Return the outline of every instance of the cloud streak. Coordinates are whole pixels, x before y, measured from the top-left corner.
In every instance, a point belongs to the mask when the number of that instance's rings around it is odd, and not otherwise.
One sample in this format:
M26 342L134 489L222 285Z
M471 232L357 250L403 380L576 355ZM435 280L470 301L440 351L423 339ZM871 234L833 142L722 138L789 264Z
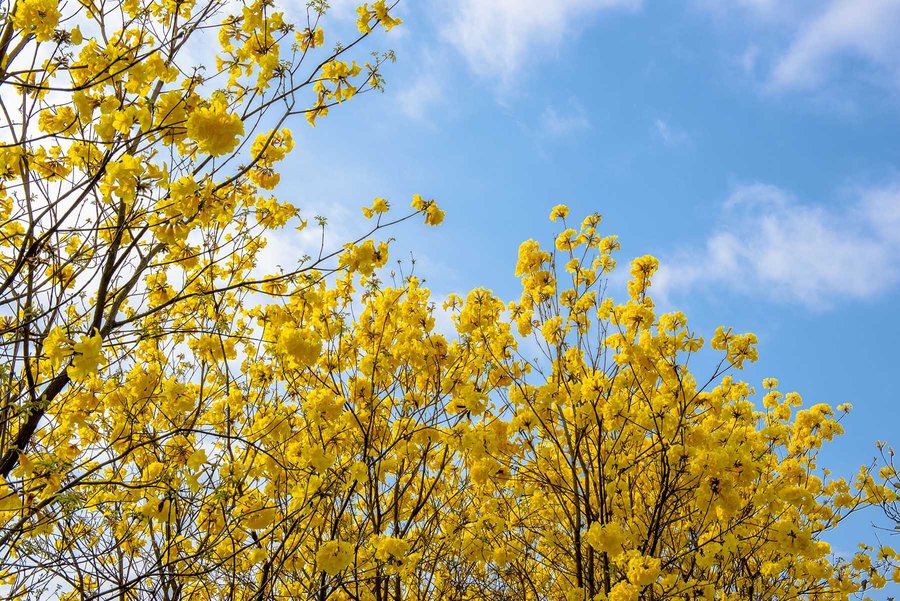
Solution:
M776 90L813 88L828 81L842 60L863 60L869 67L882 71L890 80L895 80L900 70L900 36L896 35L900 27L900 4L895 0L834 0L824 12L801 26L787 49L776 62L770 76L769 85Z
M413 119L419 121L428 122L430 113L445 102L446 98L444 79L434 71L422 71L405 87L397 93L397 99L400 107L404 114Z
M676 147L688 145L691 143L691 138L688 133L671 125L663 119L657 118L654 122L654 128L659 138L668 146L673 148Z
M726 22L729 33L743 39L744 50L733 53L733 61L742 74L757 83L761 92L772 94L808 93L824 99L841 100L835 107L852 108L849 85L885 90L893 94L900 92L900 37L896 33L900 28L900 2L893 0L693 0L693 6L722 24Z
M654 285L662 299L694 289L725 289L778 302L797 304L816 310L825 310L842 301L871 299L887 292L900 282L900 181L888 185L858 190L854 201L845 208L831 208L801 203L788 192L775 186L757 183L740 187L725 201L718 228L697 248L684 250L663 263Z
M558 138L569 136L591 128L591 124L583 107L579 104L573 101L564 109L559 109L553 106L547 106L541 115L540 122L540 131L546 136Z
M443 32L443 37L460 52L473 72L484 78L499 80L501 87L508 87L527 63L557 47L582 19L604 10L617 9L635 10L641 6L641 0L556 0L549 2L542 0L458 0Z

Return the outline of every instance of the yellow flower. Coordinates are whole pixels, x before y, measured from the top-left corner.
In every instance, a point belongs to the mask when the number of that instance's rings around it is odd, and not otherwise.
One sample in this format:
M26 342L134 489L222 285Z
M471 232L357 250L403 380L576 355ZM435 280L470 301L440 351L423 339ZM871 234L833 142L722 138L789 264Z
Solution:
M332 540L323 543L320 547L316 554L316 560L320 569L333 577L349 566L353 558L353 548L350 543L336 540Z
M47 335L43 343L43 352L51 364L51 370L56 371L61 365L63 361L72 354L72 342L65 335L63 329L59 327L54 327Z
M70 378L74 380L82 380L94 375L98 372L100 366L104 358L101 350L102 344L102 340L99 333L95 331L94 336L82 336L79 342L75 343L73 348L74 354L71 365L67 368L67 372Z
M59 22L61 16L57 0L20 0L14 3L14 12L10 17L13 24L25 34L33 34L38 42L48 41L53 37L54 31Z
M542 334L547 342L552 345L559 345L563 340L565 333L563 329L563 321L561 316L554 316L545 322L542 327Z
M312 365L318 360L322 346L322 340L313 332L306 329L297 329L289 326L282 329L279 335L278 341L280 346L286 354L293 362L296 367L304 367Z
M253 564L261 563L267 557L267 553L266 549L262 548L255 548L250 552L248 556L248 560Z
M376 268L384 267L389 257L387 242L381 242L376 246L374 240L367 240L359 245L349 244L345 246L345 251L341 253L339 261L339 266L348 268L351 272L356 272L362 275L371 275Z
M565 601L583 601L585 598L585 592L583 587L576 587L571 589L565 593Z
M573 229L567 229L559 234L555 242L556 248L562 251L571 251L577 244L577 237L576 239L577 232Z
M272 507L256 510L249 514L244 521L244 525L247 529L254 530L261 530L267 528L275 522L277 515L277 509Z
M627 571L629 581L632 583L642 587L652 584L658 578L660 571L660 561L658 558L641 555L639 551L630 551L629 555Z
M443 220L445 215L444 211L440 210L434 200L426 200L416 193L413 197L411 205L414 208L425 213L425 223L432 226L440 224Z
M634 259L631 264L631 273L632 279L628 284L628 288L631 298L636 300L642 295L646 293L647 288L651 286L651 279L653 275L657 270L659 266L658 261L654 256L647 255Z
M39 129L44 132L51 134L63 134L71 132L74 128L76 123L76 117L75 112L71 106L63 106L51 110L49 109L41 112L38 119Z
M640 593L640 589L636 586L627 582L621 582L612 587L608 596L608 601L638 601Z
M319 26L315 31L310 28L295 32L295 38L300 45L302 50L306 50L310 48L314 48L320 46L324 43L324 30Z
M294 148L294 143L290 129L283 128L277 131L271 131L257 135L251 147L251 156L258 158L258 164L269 166L283 159Z
M445 213L442 209L441 211L432 199L426 210L425 224L434 226L439 225L444 220Z
M362 212L367 219L371 219L374 215L386 213L389 209L389 203L383 198L375 198L372 207L363 207Z
M376 558L385 561L392 559L402 559L408 553L410 546L409 542L397 537L389 536L381 536L376 545Z
M569 211L568 206L560 204L553 207L550 214L549 219L554 222L560 218L564 218L568 215Z
M368 478L368 469L365 463L360 461L356 461L350 468L349 473L350 477L354 480L361 483L366 482Z
M234 150L240 141L239 137L244 133L244 124L239 115L227 111L223 100L215 100L210 107L199 108L192 112L186 122L187 135L196 141L200 151L213 156L221 156Z
M252 182L261 188L267 190L271 190L276 187L280 180L280 174L273 170L272 168L264 166L256 166L249 172L249 177Z
M360 33L366 34L370 32L372 28L369 23L374 14L368 7L367 3L357 7L358 18L357 21L357 26Z
M392 17L388 14L388 9L385 0L378 0L372 5L376 16L384 27L386 31L390 31L393 27L402 23L400 19Z
M14 512L20 510L22 503L18 495L7 483L6 479L2 476L0 476L0 517L5 512ZM7 519L4 515L1 519Z
M758 341L756 335L752 333L747 333L733 338L728 346L727 355L727 359L736 367L740 369L745 361L755 362L758 358L758 353L755 345Z
M587 543L596 550L600 552L604 552L614 558L623 553L623 546L627 539L627 534L620 524L614 522L603 525L598 522L594 522L585 534L584 538Z
M207 462L207 457L206 453L204 449L197 449L188 457L186 465L190 470L195 471L203 464Z

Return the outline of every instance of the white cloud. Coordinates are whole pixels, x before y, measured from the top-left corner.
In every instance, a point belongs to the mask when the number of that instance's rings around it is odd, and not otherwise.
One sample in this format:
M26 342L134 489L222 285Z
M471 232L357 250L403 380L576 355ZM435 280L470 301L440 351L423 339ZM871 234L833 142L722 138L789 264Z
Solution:
M304 256L310 259L303 266L308 267L310 263L340 250L344 244L360 237L368 228L369 224L358 210L352 210L342 203L332 202L321 208L312 203L305 204L301 209L300 218L307 221L307 226L299 232L294 228L299 224L299 220L292 220L289 225L282 229L266 232L267 244L259 253L253 273L255 277L260 277L295 271L300 265L300 261ZM316 215L324 216L328 221L324 228L317 222ZM337 264L335 259L325 262L331 266Z
M900 281L900 181L889 185L858 190L854 201L844 208L830 208L800 203L789 193L775 186L757 183L740 187L725 202L717 230L709 235L702 247L682 252L663 263L653 288L664 301L672 294L698 288L710 290L725 288L748 295L765 297L775 301L798 303L812 309L825 309L841 301L873 298L889 290Z
M833 0L825 10L815 18L801 25L789 46L776 62L771 74L769 84L773 89L809 89L825 83L833 73L841 59L861 59L873 68L887 73L888 78L895 79L900 70L900 4L897 0Z
M776 0L737 0L737 4L758 11L770 11L777 7L780 3Z
M856 89L851 83L900 93L900 34L900 0L692 0L693 7L713 19L744 50L729 49L734 67L750 80L757 83L761 91L778 94L797 92L812 93L815 97L840 110L855 109L852 95Z
M533 60L558 46L583 18L605 9L638 9L641 5L641 0L509 0L460 0L449 15L443 35L462 55L475 73L486 78L498 80L502 87L508 86L528 61Z
M690 145L691 139L688 133L671 125L662 119L658 118L654 122L654 128L657 134L667 146L674 147Z
M429 118L436 108L442 107L446 102L449 83L449 74L446 67L448 63L447 52L443 49L432 49L426 48L419 51L420 55L416 59L417 68L411 73L407 74L403 81L399 81L397 90L395 94L403 113L415 120L429 122Z
M704 10L713 11L721 11L737 9L741 9L755 11L768 11L780 5L776 0L695 0L694 4Z
M760 51L758 46L751 44L736 58L736 62L745 76L753 76L756 70L759 59Z
M397 98L401 108L406 115L414 119L422 121L426 120L431 109L440 104L445 98L443 86L441 79L431 72L425 72L416 77L411 84L397 92Z
M570 102L566 109L558 109L552 106L547 106L540 117L540 130L544 135L552 137L564 137L590 128L591 124L582 106L575 102Z

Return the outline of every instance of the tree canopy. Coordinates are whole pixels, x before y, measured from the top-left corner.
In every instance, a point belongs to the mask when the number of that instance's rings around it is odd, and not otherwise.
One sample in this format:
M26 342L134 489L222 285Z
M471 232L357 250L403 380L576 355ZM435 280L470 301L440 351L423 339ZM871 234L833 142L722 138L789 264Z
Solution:
M294 23L270 0L241 2L16 0L4 7L0 29L0 379L0 590L11 599L156 599L481 600L843 599L882 585L896 557L891 548L864 548L853 557L836 557L825 539L844 517L867 505L897 501L893 488L863 469L851 483L819 466L818 449L843 431L839 419L849 407L809 406L768 378L761 397L736 375L756 354L756 337L719 327L707 344L680 313L658 313L649 293L658 262L648 255L632 261L626 296L616 301L606 293L619 239L603 233L598 213L570 224L566 206L556 206L549 217L563 225L549 249L530 239L518 249L522 296L508 303L483 287L437 305L418 278L385 273L390 248L382 230L414 216L436 226L445 215L435 202L414 194L409 211L400 214L382 197L362 209L372 228L364 236L332 249L321 246L278 273L259 273L268 234L280 228L308 229L308 217L273 193L294 144L290 124L312 124L358 94L382 88L382 68L392 52L360 57L363 40L400 25L395 5L380 1L358 7L357 36L326 49L326 3L312 1ZM718 357L711 373L692 373L689 364L699 352ZM439 314L449 315L450 328L437 327Z

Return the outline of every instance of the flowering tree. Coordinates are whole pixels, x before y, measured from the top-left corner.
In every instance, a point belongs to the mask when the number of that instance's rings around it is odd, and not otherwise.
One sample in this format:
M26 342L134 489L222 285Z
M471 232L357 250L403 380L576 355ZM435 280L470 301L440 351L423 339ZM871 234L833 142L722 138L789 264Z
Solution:
M839 599L886 583L882 572L894 557L891 548L865 548L849 560L834 556L824 538L844 517L890 492L862 468L854 485L819 468L818 449L843 431L838 418L851 407L819 404L802 410L798 393L779 393L777 379L765 379L762 403L753 403L754 388L733 378L746 362L756 361L756 337L719 327L707 347L720 357L713 371L701 378L688 368L692 358L707 346L680 312L658 315L648 293L658 262L648 255L632 261L627 301L618 304L605 295L605 277L614 267L618 238L599 234L600 215L589 215L577 228L564 226L549 253L532 239L521 245L516 272L524 284L520 300L509 304L509 315L522 337L532 337L546 363L496 360L496 365L506 365L511 381L499 415L510 416L498 425L493 415L476 428L484 432L484 444L466 451L478 513L474 518L475 560L485 566L476 587L510 591L512 598L609 599ZM569 209L558 205L550 217L565 222Z
M521 299L508 305L484 288L447 300L452 331L436 331L436 307L418 280L407 276L382 284L389 246L376 238L381 229L416 215L437 226L444 216L435 203L415 195L410 213L392 217L383 198L362 210L373 226L367 235L333 251L319 250L279 274L258 273L267 233L286 226L307 227L297 208L274 197L279 165L293 149L292 119L315 125L333 106L380 87L384 53L361 65L352 59L364 37L401 23L385 1L359 7L358 37L325 50L325 2L311 1L301 22L292 24L271 1L210 2L18 0L4 7L0 29L0 353L0 587L7 598L126 599L313 599L395 601L402 599L838 599L883 583L882 568L895 558L884 549L846 561L832 557L823 537L846 515L891 493L863 471L854 485L821 472L816 451L841 430L834 412L823 404L801 411L797 394L782 395L770 379L760 408L733 373L755 358L754 337L720 329L709 343L722 362L702 380L688 371L688 359L705 346L681 314L656 315L648 290L657 262L648 256L634 261L628 299L619 305L603 295L618 241L598 234L599 215L561 232L551 253L529 240L520 248ZM525 360L520 349L530 337L546 362ZM568 210L560 205L551 217L565 221Z
M383 0L359 9L359 37L325 50L325 2L312 2L300 23L290 23L270 0L243 3L142 1L58 3L54 0L18 0L3 7L0 40L0 92L3 102L0 149L0 352L3 356L0 419L0 560L9 596L41 597L57 590L79 598L143 595L177 597L189 589L184 570L190 565L198 587L236 587L265 546L254 532L271 523L270 506L261 507L264 486L238 472L251 453L267 451L252 432L273 405L285 415L287 390L254 362L272 331L254 322L250 299L296 299L317 289L324 277L338 269L366 274L387 261L386 246L365 238L338 252L302 257L284 273L260 274L255 268L267 232L289 224L304 229L297 208L270 195L279 180L277 165L294 147L288 122L303 117L311 124L358 93L382 88L381 65L392 57L388 52L360 65L350 57L365 36L400 24ZM285 329L307 315L283 319L279 339L289 355L284 368L315 362L323 341L307 327ZM263 568L253 590L266 595L275 576L274 562ZM414 212L437 224L442 213L417 196ZM371 209L379 215L369 235L387 225L383 200ZM245 520L239 539L232 529L234 520ZM218 511L228 511L231 518L220 524Z

